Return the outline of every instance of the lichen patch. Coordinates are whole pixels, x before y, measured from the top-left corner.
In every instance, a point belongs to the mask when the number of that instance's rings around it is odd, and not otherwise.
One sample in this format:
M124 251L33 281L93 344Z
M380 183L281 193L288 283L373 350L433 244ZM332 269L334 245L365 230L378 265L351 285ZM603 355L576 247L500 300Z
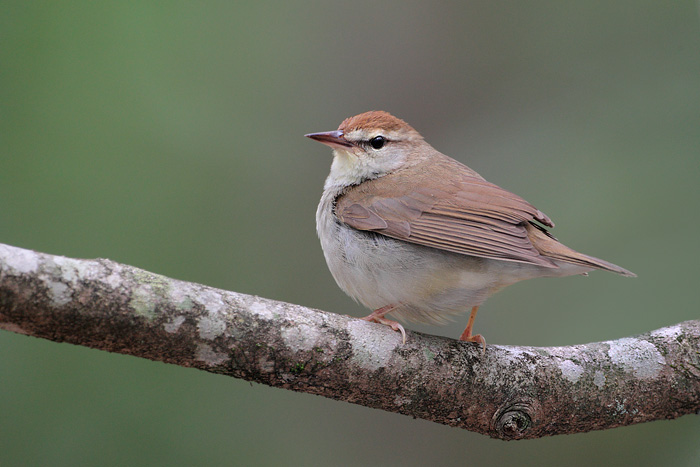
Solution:
M594 374L593 382L599 389L603 389L604 386L606 382L606 378L604 373L600 370L596 370Z
M250 312L256 314L261 318L266 320L270 320L274 319L273 313L269 306L262 303L258 301L254 301L248 308Z
M678 324L676 325L663 328L653 331L650 335L653 337L659 337L663 338L667 340L676 340L679 336L683 334L683 330L682 325Z
M579 380L584 373L584 368L570 360L563 360L559 365L563 376L570 382L575 383Z
M0 259L1 257L0 266L3 269L10 269L22 274L30 274L36 272L39 267L38 256L33 251L1 244L0 245Z
M223 334L226 329L226 323L220 315L210 314L199 319L197 324L199 335L202 339L211 340Z
M51 301L54 306L62 306L70 302L72 298L72 293L70 288L65 284L56 280L47 282L48 289L50 296Z
M504 367L512 377L512 381L517 381L526 380L532 377L537 371L537 353L528 349L494 345L494 349L499 351L498 357L503 363ZM501 386L507 383L503 380L499 372L486 371L486 382L490 385L497 385ZM481 364L475 364L475 368L481 371ZM485 360L482 365L487 365L491 363Z
M99 280L110 288L115 289L119 288L123 283L123 275L122 266L117 263L112 263L111 268L111 273L108 275L99 275L97 280Z
M59 270L55 275L60 274L61 280L72 284L76 283L79 278L91 278L87 271L91 262L86 261L84 262L76 261L75 259L58 256L52 258L53 265Z
M386 327L385 332L386 338L376 339L376 333L369 332L369 326L379 326L376 324L360 320L352 320L348 322L347 329L350 335L350 341L352 344L352 360L362 367L369 370L374 371L388 365L393 355L393 351L397 346L402 345L402 338L401 334Z
M210 345L202 343L198 343L196 352L195 357L197 360L205 362L208 366L214 366L219 365L227 360L228 356L226 354L214 351Z
M209 288L200 288L193 296L189 296L194 302L202 305L209 311L210 315L222 313L226 306L221 294L217 291Z
M131 308L133 309L135 313L150 320L155 319L155 307L154 298L150 287L141 285L134 288L132 294L131 299L129 303Z
M321 339L322 335L317 327L312 326L305 324L296 324L298 325L287 327L283 327L280 334L287 347L295 352L302 351L308 351L313 350Z
M166 332L173 334L176 333L184 322L186 318L183 316L177 316L172 319L172 321L165 323L163 326Z
M608 355L613 363L622 367L627 371L632 372L637 378L655 378L662 370L666 362L665 359L652 343L635 338L625 338L615 341L606 342L609 346Z

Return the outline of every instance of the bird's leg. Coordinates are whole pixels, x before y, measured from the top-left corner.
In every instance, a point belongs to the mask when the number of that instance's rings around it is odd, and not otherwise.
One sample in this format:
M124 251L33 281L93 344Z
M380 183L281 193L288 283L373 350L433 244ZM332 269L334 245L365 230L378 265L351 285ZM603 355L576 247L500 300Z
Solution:
M369 315L360 319L366 320L366 321L378 323L386 325L390 327L395 331L401 332L404 345L406 341L406 333L402 325L396 321L383 317L393 310L397 306L393 305L387 305L375 310Z
M485 346L486 342L483 336L479 334L472 336L472 330L473 326L477 313L479 306L473 306L471 312L467 326L464 331L458 340L470 342L481 343L483 352L485 352Z

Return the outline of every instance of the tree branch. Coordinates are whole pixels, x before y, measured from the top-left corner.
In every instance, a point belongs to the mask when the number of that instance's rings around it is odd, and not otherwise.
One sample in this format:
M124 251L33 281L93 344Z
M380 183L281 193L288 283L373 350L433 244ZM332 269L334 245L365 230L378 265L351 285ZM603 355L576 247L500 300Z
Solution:
M502 439L534 438L549 435L589 431L700 412L700 321L689 321L631 338L567 347L542 348L488 345L484 355L479 345L412 332L403 346L399 335L386 327L343 316L276 301L179 281L104 259L82 260L44 254L0 244L0 329L179 365L408 415L466 429Z

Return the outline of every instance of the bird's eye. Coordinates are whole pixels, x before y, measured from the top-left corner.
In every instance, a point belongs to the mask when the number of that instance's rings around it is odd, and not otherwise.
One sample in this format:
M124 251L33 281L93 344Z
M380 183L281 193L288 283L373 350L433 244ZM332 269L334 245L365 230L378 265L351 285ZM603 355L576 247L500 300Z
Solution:
M380 135L373 138L369 141L370 145L376 150L378 150L382 148L385 144L387 140L382 136Z

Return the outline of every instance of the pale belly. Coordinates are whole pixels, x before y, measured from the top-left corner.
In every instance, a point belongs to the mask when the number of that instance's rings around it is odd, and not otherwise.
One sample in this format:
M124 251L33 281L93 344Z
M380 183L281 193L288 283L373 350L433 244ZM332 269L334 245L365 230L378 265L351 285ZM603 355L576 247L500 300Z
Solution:
M328 267L339 286L350 296L368 308L373 310L389 305L397 306L390 314L398 319L436 324L443 323L452 315L468 311L474 306L479 306L491 295L506 286L522 280L536 277L568 275L584 272L583 268L572 270L545 268L528 264L489 259L457 254L392 239L375 233L358 231L340 223L331 215L324 220L320 213L326 207L322 199L317 216L317 228Z

